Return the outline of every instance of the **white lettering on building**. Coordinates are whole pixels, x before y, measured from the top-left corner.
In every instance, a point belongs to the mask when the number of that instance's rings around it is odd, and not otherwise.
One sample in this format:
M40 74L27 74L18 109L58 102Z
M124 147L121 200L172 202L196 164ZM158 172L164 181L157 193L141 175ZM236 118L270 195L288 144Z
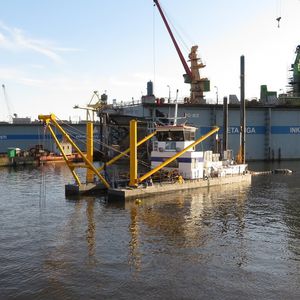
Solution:
M299 134L300 132L300 127L290 127L290 133L293 134Z
M229 127L228 129L228 133L231 134L239 134L240 132L239 127ZM255 127L246 127L246 133L249 134L255 134L256 132Z
M200 116L200 114L198 113L187 113L186 112L185 117L190 118L199 118Z
M254 127L246 127L246 133L249 134L255 134L256 132Z
M239 128L237 127L229 127L228 129L228 133L231 134L238 134L239 132Z

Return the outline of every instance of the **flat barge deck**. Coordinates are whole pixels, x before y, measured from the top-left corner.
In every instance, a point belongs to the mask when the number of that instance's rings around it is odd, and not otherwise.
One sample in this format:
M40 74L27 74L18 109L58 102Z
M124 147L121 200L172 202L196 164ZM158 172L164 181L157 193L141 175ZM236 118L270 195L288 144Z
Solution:
M244 175L235 175L223 177L208 178L207 180L199 179L197 180L185 181L182 183L177 182L175 183L164 183L154 184L151 186L142 187L134 188L112 189L108 189L107 193L109 202L111 200L131 200L149 197L156 195L176 192L177 191L193 189L206 188L212 186L218 186L230 184L238 184L244 182L248 182L250 185L251 183L252 174L248 173Z

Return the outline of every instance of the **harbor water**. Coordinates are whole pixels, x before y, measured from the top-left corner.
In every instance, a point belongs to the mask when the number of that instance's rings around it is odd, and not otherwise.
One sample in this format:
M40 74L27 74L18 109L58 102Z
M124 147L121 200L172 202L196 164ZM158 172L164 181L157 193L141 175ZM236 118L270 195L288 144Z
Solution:
M64 199L64 184L72 182L72 176L63 164L49 165L33 168L0 168L0 299L300 299L300 162L283 162L279 164L268 164L257 163L249 166L254 170L268 170L280 167L292 169L294 173L290 175L279 175L255 176L250 184L220 187L169 194L123 203L109 203L102 197L74 199Z

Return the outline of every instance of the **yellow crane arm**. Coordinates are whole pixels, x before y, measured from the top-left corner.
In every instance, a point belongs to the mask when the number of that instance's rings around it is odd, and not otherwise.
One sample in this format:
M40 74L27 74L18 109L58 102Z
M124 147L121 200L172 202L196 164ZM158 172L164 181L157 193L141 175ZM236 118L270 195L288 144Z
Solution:
M47 128L50 132L54 140L62 155L72 174L74 178L78 185L82 185L81 184L80 180L73 167L71 167L70 163L63 149L54 132L49 122L47 125Z

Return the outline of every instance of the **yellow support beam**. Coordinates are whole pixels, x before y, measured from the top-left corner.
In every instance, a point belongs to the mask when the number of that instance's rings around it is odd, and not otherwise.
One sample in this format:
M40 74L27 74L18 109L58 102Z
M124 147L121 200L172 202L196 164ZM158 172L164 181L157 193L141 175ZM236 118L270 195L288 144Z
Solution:
M88 121L86 125L86 134L87 138L86 149L86 156L89 161L93 163L93 123L89 121ZM88 168L87 167L86 174L86 182L89 183L93 183L94 181L94 173L92 169Z
M137 181L137 121L135 120L131 120L130 123L130 175L129 186L134 187L136 187L138 182Z
M158 166L142 176L138 179L137 183L139 183L150 177L152 175L167 165L174 160L179 157L188 150L195 146L212 135L218 131L219 131L219 127L217 127L215 128L204 135L181 151L177 153L176 154L165 161Z
M48 125L51 121L56 127L70 143L76 150L82 158L86 164L88 168L92 169L93 171L98 177L105 186L105 187L110 188L110 186L108 182L106 180L99 172L95 167L87 158L78 147L70 137L58 123L54 114L49 114L51 115L40 115L38 116L39 120L45 121L44 122Z
M74 168L70 163L63 149L54 132L52 128L51 127L50 122L49 124L48 122L47 127L51 134L54 140L62 155L73 176L77 184L80 186L81 184L80 180L77 174L74 170Z
M111 165L127 154L130 153L130 148L126 149L126 150L115 157L113 158L109 161L105 163L107 167L108 166ZM144 143L145 142L153 137L157 132L155 131L141 140L137 143L137 147ZM98 169L99 172L103 170L104 169L104 165L99 168Z

